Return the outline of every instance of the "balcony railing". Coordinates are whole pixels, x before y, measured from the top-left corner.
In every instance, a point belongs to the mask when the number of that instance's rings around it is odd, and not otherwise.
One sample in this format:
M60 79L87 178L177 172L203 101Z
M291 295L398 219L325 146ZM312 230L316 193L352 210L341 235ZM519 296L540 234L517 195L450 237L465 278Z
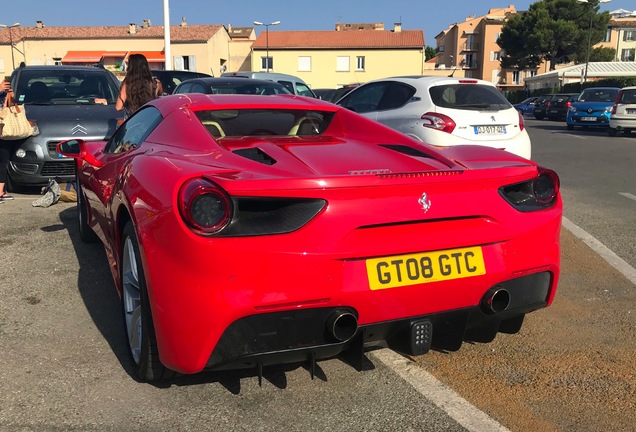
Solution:
M479 51L480 47L480 44L477 42L470 42L472 43L467 42L462 45L462 51Z
M462 63L462 68L465 69L474 69L478 68L478 61L476 60L471 60L473 61L468 61L463 64Z

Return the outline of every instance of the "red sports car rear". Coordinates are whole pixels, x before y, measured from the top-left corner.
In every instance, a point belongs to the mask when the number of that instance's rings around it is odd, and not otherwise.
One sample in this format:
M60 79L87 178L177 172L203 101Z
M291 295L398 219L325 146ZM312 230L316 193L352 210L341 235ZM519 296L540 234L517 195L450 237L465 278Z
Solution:
M139 378L146 380L166 378L173 371L192 373L204 370L261 367L279 363L318 360L339 355L360 367L364 348L381 343L408 354L423 354L432 347L456 351L464 340L488 342L499 332L517 333L526 313L548 306L554 298L559 274L559 238L562 208L557 174L532 162L497 149L467 146L433 148L340 107L297 96L211 96L194 94L164 97L143 108L123 124L108 143L86 143L76 140L60 144L60 152L78 159L80 231L88 241L96 236L103 241L122 303L128 341Z

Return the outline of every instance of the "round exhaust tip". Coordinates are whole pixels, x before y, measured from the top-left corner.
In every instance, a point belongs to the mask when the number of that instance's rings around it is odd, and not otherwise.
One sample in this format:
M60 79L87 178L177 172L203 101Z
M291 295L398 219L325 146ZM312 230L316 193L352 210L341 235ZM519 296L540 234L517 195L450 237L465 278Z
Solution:
M346 341L352 338L357 331L358 325L357 318L354 314L347 310L336 310L327 318L326 327L327 333L337 341L342 342Z
M484 298L482 302L482 308L486 313L491 314L499 313L505 311L509 307L510 303L510 293L506 290L500 287L496 287L488 291Z

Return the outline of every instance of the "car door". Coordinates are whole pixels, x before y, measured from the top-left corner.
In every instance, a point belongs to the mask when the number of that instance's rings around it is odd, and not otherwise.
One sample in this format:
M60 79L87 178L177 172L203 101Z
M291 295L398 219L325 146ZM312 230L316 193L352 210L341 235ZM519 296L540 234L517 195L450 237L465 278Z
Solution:
M416 89L408 84L400 82L392 82L387 86L378 106L376 121L404 133L409 133L412 128L414 128L421 118L421 112L414 109L409 109L409 102L413 99Z
M86 172L88 177L84 181L89 186L84 188L87 200L91 210L89 224L100 238L104 240L115 238L114 232L116 228L113 223L117 219L111 210L121 180L125 175L126 167L140 150L139 149L146 138L159 123L162 118L158 110L152 106L148 106L141 109L123 123L111 138L106 145L100 159L104 165ZM107 254L112 254L114 250L109 250L110 245L105 242Z

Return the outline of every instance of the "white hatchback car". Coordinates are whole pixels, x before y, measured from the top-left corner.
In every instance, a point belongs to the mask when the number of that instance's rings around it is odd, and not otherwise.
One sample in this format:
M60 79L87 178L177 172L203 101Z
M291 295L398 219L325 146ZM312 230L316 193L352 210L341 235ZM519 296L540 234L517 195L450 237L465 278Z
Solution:
M632 130L636 130L636 86L632 86L623 88L620 90L615 103L611 111L609 122L608 135L611 136L616 136L618 132L622 132L626 135L630 134Z
M488 146L502 149L529 159L531 155L531 141L525 128L523 118L512 105L498 90L494 84L486 81L470 78L439 77L429 76L400 76L370 81L356 88L339 100L337 104L384 124L421 141L437 146L445 146L466 144Z

